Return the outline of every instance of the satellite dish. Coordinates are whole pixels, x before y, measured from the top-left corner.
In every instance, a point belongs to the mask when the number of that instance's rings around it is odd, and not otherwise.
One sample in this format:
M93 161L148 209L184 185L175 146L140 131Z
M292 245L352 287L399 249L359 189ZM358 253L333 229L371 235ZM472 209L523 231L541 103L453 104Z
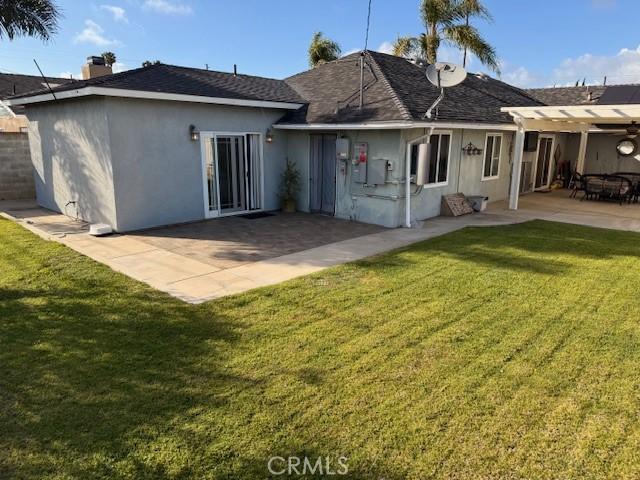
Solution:
M432 118L432 110L444 99L444 88L454 86L459 84L465 80L467 73L463 67L450 63L442 62L438 62L428 66L426 70L426 76L430 83L439 88L441 91L440 95L427 111L425 114L425 118Z
M429 65L426 70L427 79L435 86L441 88L451 87L460 84L466 78L467 73L463 67L451 63L437 62L437 63Z

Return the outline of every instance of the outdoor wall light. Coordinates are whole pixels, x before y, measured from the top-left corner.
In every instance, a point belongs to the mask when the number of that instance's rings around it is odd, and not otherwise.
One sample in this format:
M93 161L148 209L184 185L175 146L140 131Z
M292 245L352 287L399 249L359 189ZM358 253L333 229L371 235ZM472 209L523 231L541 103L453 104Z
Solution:
M482 153L482 149L480 149L474 145L470 142L469 143L469 144L462 148L462 152L467 155L479 155Z
M199 132L195 125L191 124L189 127L189 133L191 141L197 141L199 138Z
M265 136L265 139L267 143L272 143L273 141L273 134L271 130L272 129L268 129Z

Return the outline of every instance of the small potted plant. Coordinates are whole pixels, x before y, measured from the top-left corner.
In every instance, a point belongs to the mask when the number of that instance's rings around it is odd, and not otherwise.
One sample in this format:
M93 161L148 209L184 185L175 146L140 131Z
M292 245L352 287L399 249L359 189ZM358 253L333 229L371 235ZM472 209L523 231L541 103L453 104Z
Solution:
M282 175L282 182L280 196L279 194L282 204L282 211L288 213L292 213L296 211L296 198L300 188L300 173L296 168L294 163L287 159L286 167Z

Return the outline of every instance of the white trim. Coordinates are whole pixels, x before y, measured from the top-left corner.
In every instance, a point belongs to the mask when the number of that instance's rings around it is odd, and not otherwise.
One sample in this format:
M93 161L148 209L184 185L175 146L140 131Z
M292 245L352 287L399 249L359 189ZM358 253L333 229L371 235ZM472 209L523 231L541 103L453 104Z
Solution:
M421 140L428 137L430 142L430 136L439 135L438 146L438 157L440 154L441 138L442 139L441 135L449 135L449 146L447 155L447 166L446 181L443 182L427 183L422 186L422 190L427 189L444 187L449 185L450 172L451 166L451 154L453 142L453 131L451 130L434 129L430 133L409 141L407 143L410 152L412 146ZM439 172L439 157L438 159L436 173L436 180ZM410 153L409 155L409 162L410 160Z
M504 140L502 133L491 132L487 132L485 136L485 143L484 147L482 167L481 176L481 181L488 181L495 180L499 179L500 171L500 166L503 146ZM488 140L490 136L496 137L500 137L500 149L498 153L498 174L496 175L485 176L486 159ZM495 145L495 140L492 146L491 159L491 163L490 167L493 167L493 148ZM492 168L490 168L491 173Z
M180 94L122 89L88 86L73 90L55 92L55 100L84 97L93 95L104 96L129 98L163 100L225 105L282 109L296 110L304 105L301 103L239 99ZM6 104L14 106L54 101L54 96L50 93L15 99L7 99Z
M205 219L261 212L265 210L265 203L264 180L265 175L264 168L264 142L263 133L254 131L232 132L206 131L200 131L201 149L201 158L203 181L203 189L204 213ZM244 138L245 165L246 170L248 161L246 157L247 135L258 135L260 150L260 175L261 201L259 209L248 209L222 213L220 198L220 186L217 174L218 170L217 165L218 160L217 145L217 141L212 142L215 149L213 155L215 176L217 184L216 192L217 194L217 211L212 212L209 208L208 187L206 172L206 139L210 140L214 140L218 137L241 136ZM249 191L245 191L245 201L247 201Z
M551 171L553 164L554 159L553 156L555 148L556 139L555 134L542 134L539 135L535 158L533 173L533 191L536 191L548 189L551 183L552 171ZM537 176L538 170L539 152L541 141L544 139L551 139L552 141L550 149L549 160L549 164L547 168L547 180L546 184L536 187Z
M425 128L448 129L483 130L491 130L512 131L516 130L516 124L493 124L471 123L435 122L426 122L400 121L398 122L382 122L360 123L326 123L304 124L274 124L272 128L284 130L367 130L404 129Z

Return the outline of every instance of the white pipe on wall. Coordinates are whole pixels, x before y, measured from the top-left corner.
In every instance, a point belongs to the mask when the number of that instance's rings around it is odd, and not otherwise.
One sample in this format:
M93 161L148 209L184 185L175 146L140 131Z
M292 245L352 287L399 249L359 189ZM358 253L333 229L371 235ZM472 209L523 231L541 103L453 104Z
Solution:
M411 146L426 139L428 143L435 127L430 127L427 134L407 142L406 146L405 171L406 192L405 197L405 228L411 228L411 188L410 184L411 170Z

